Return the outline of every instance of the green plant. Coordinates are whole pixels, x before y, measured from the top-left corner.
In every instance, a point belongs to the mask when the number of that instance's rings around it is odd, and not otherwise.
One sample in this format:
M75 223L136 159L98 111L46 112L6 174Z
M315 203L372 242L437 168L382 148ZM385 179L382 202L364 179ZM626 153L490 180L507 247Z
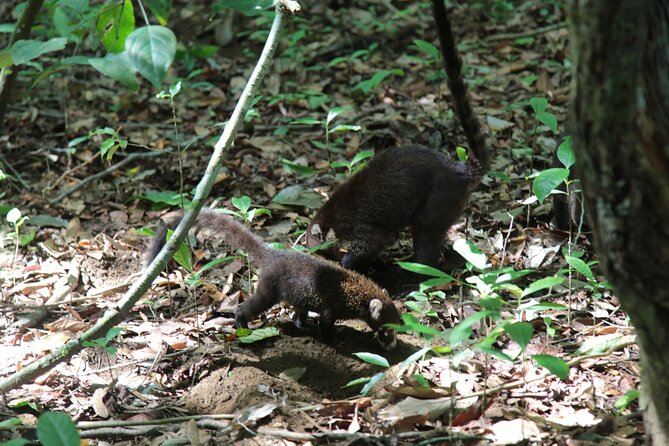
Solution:
M114 327L109 330L104 338L100 338L93 340L89 341L85 341L81 344L87 347L97 347L101 348L106 352L111 355L115 354L118 348L108 345L112 340L118 337L123 332L127 330L119 327Z
M360 82L353 87L352 93L360 95L367 95L376 90L383 81L390 76L394 75L403 76L405 72L401 69L397 68L395 69L390 69L382 70L377 72L369 79Z
M332 127L331 124L339 115L348 110L350 110L350 107L337 107L330 110L325 120L321 120L310 118L303 118L289 122L290 125L317 125L323 127L325 132L325 143L322 145L313 142L317 147L326 149L328 153L328 158L329 160L332 149L331 140L330 141L331 135L339 132L352 131L360 131L361 127L356 125L342 124ZM363 158L355 162L361 161Z
M146 26L136 27L133 1L127 0L121 2L93 4L87 1L75 2L63 0L46 0L33 30L36 39L18 40L8 47L0 51L0 68L18 67L34 72L36 82L68 66L79 64L88 65L136 92L140 88L134 74L138 73L158 89L174 59L177 43L174 33L165 26L170 11L165 2L149 2L149 7L161 25L150 25L148 17L140 2L141 13ZM63 51L70 42L80 48L87 42L91 53L101 47L107 52L104 57L73 56L47 59L44 55ZM25 3L16 8L15 15L19 16Z
M25 234L21 234L20 229L23 224L29 219L29 217L21 215L21 211L17 208L12 208L7 214L6 219L13 227L16 244L13 262L16 262L19 246L26 246L35 238L35 231L34 229Z

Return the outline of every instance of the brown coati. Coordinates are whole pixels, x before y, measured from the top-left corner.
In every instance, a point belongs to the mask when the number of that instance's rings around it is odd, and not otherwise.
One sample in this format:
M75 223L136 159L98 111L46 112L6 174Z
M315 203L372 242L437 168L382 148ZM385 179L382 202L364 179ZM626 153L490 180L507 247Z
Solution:
M318 211L307 228L307 243L310 248L336 238L336 243L324 254L329 257L339 259L344 267L363 271L368 263L407 226L412 227L415 261L435 266L439 263L442 241L446 232L464 210L470 193L487 170L490 162L483 132L469 100L466 86L461 76L462 61L458 53L443 0L433 0L432 7L450 90L454 100L456 113L463 126L469 145L469 159L465 162L453 160L441 153L419 145L410 145L399 148L387 149L374 157L367 166L338 187L327 202Z
M237 327L247 327L250 320L281 301L286 301L294 307L295 313L293 320L299 328L305 327L308 310L320 313L319 327L323 338L327 343L331 341L336 320L349 319L361 319L366 321L373 330L380 345L386 349L392 349L396 343L395 331L383 324L400 324L399 312L385 291L364 276L347 270L324 259L298 252L273 249L243 225L227 215L209 210L203 210L197 218L197 226L214 231L232 247L243 249L260 268L258 285L255 294L237 307L235 319ZM173 229L181 219L181 214L169 220L158 230L147 249L146 259L152 261L165 243L167 227Z

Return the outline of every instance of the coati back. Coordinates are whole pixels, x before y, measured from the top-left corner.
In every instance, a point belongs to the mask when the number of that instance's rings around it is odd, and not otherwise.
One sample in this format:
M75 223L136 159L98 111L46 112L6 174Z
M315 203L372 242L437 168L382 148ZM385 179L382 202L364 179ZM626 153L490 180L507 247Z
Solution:
M341 258L341 265L361 271L406 226L412 226L415 261L435 266L439 263L441 243L448 229L462 213L472 190L489 167L490 160L481 126L473 111L461 73L462 61L456 47L451 27L443 0L433 0L432 7L449 87L453 97L456 113L463 126L469 145L469 159L465 162L455 161L440 153L419 145L412 145L386 150L374 157L367 166L338 187L327 202L318 211L307 228L307 245L313 247L333 239L338 240L325 254L331 258Z
M227 215L204 209L197 218L197 226L216 231L231 247L243 249L260 268L259 280L256 292L237 307L235 320L237 327L247 327L250 320L280 301L286 301L295 308L294 322L299 327L305 326L308 310L320 312L319 327L325 342L331 341L336 320L347 319L361 319L366 321L373 330L380 345L386 349L392 349L396 343L395 331L383 324L400 324L399 312L387 293L366 277L333 264L321 258L293 251L284 251L273 249L243 225ZM156 234L147 249L147 261L152 261L165 243L167 229L164 225ZM167 227L174 228L183 217L179 215L167 221Z

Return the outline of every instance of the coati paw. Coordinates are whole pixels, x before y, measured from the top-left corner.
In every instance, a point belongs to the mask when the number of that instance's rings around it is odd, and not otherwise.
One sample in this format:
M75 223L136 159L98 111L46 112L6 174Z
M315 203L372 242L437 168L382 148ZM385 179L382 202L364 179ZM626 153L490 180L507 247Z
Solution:
M239 312L237 312L235 316L235 324L236 328L248 328L248 322L246 318Z

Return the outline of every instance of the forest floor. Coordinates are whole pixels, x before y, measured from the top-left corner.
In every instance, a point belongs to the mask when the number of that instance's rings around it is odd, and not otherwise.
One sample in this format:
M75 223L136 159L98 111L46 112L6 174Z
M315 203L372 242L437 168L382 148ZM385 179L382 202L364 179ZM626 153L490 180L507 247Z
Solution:
M290 322L291 308L277 305L251 327L277 326L280 335L249 344L240 343L234 330L234 308L252 291L258 272L240 258L219 264L197 277L173 263L106 343L89 348L34 381L7 392L0 403L0 419L15 417L30 426L43 411L63 411L78 422L116 420L116 425L93 424L79 429L87 437L131 444L176 440L198 444L351 444L440 444L642 444L643 428L635 402L620 403L639 386L638 353L627 318L592 262L593 278L569 274L564 254L574 237L573 251L587 262L597 261L588 236L554 228L551 201L535 203L529 176L554 165L551 160L566 126L570 76L567 25L558 2L516 2L508 12L500 8L510 2L469 2L451 9L475 109L487 128L494 159L491 172L473 194L466 213L444 241L444 270L457 279L426 296L408 295L417 282L392 262L411 259L411 243L406 233L388 250L371 276L390 291L399 306L444 335L431 339L410 333L399 335L399 346L390 353L380 350L363 321L339 323L335 344L325 345L315 333L298 331ZM91 70L75 66L39 81L26 97L11 106L0 142L3 171L15 178L3 180L0 206L4 216L13 207L29 218L20 228L24 243L17 250L12 227L2 218L0 345L2 380L86 330L120 299L142 270L145 230L181 200L175 198L183 180L183 191L193 190L204 170L215 142L259 54L271 16L205 20L209 12L195 1L175 12L172 26L184 50L170 73L171 81L183 80L183 91L174 99L179 145L186 152L178 157L171 104L144 82L138 95ZM297 119L324 120L331 109L350 106L333 123L361 126L361 130L331 133L331 160L351 162L357 153L411 143L443 148L452 154L466 144L437 65L415 39L437 43L429 11L419 2L367 1L340 8L335 1L304 5L308 12L290 25L260 91L263 95L253 107L214 187L212 205L234 209L231 198L245 196L272 214L258 214L251 227L265 239L288 247L301 244L306 223L331 190L348 175L347 168L330 168L322 125L289 125ZM510 288L497 293L505 302L499 319L485 318L471 326L471 339L452 346L448 337L463 319L482 310L471 280L476 275L452 249L452 241L466 237L483 252L494 269L532 270L515 283L520 291L540 278L565 277L563 284L522 296ZM109 126L131 144L107 162L98 152L105 135L97 135L69 149L70 140ZM213 259L235 254L215 237L192 251L196 271ZM565 381L548 373L531 358L538 353L573 361ZM522 350L516 337L491 333L504 322L529 322L534 332ZM548 99L547 111L558 119L557 132L542 126L529 103L535 97ZM363 396L360 385L345 384L386 371L384 377ZM216 27L228 31L233 40L222 42L215 53L201 58L215 42ZM75 189L80 182L127 158L131 153L144 154ZM363 351L386 357L387 370L353 355ZM407 365L402 362L425 346L442 346L442 354L426 353ZM2 427L0 441L17 433ZM23 88L32 80L29 74L22 75Z

